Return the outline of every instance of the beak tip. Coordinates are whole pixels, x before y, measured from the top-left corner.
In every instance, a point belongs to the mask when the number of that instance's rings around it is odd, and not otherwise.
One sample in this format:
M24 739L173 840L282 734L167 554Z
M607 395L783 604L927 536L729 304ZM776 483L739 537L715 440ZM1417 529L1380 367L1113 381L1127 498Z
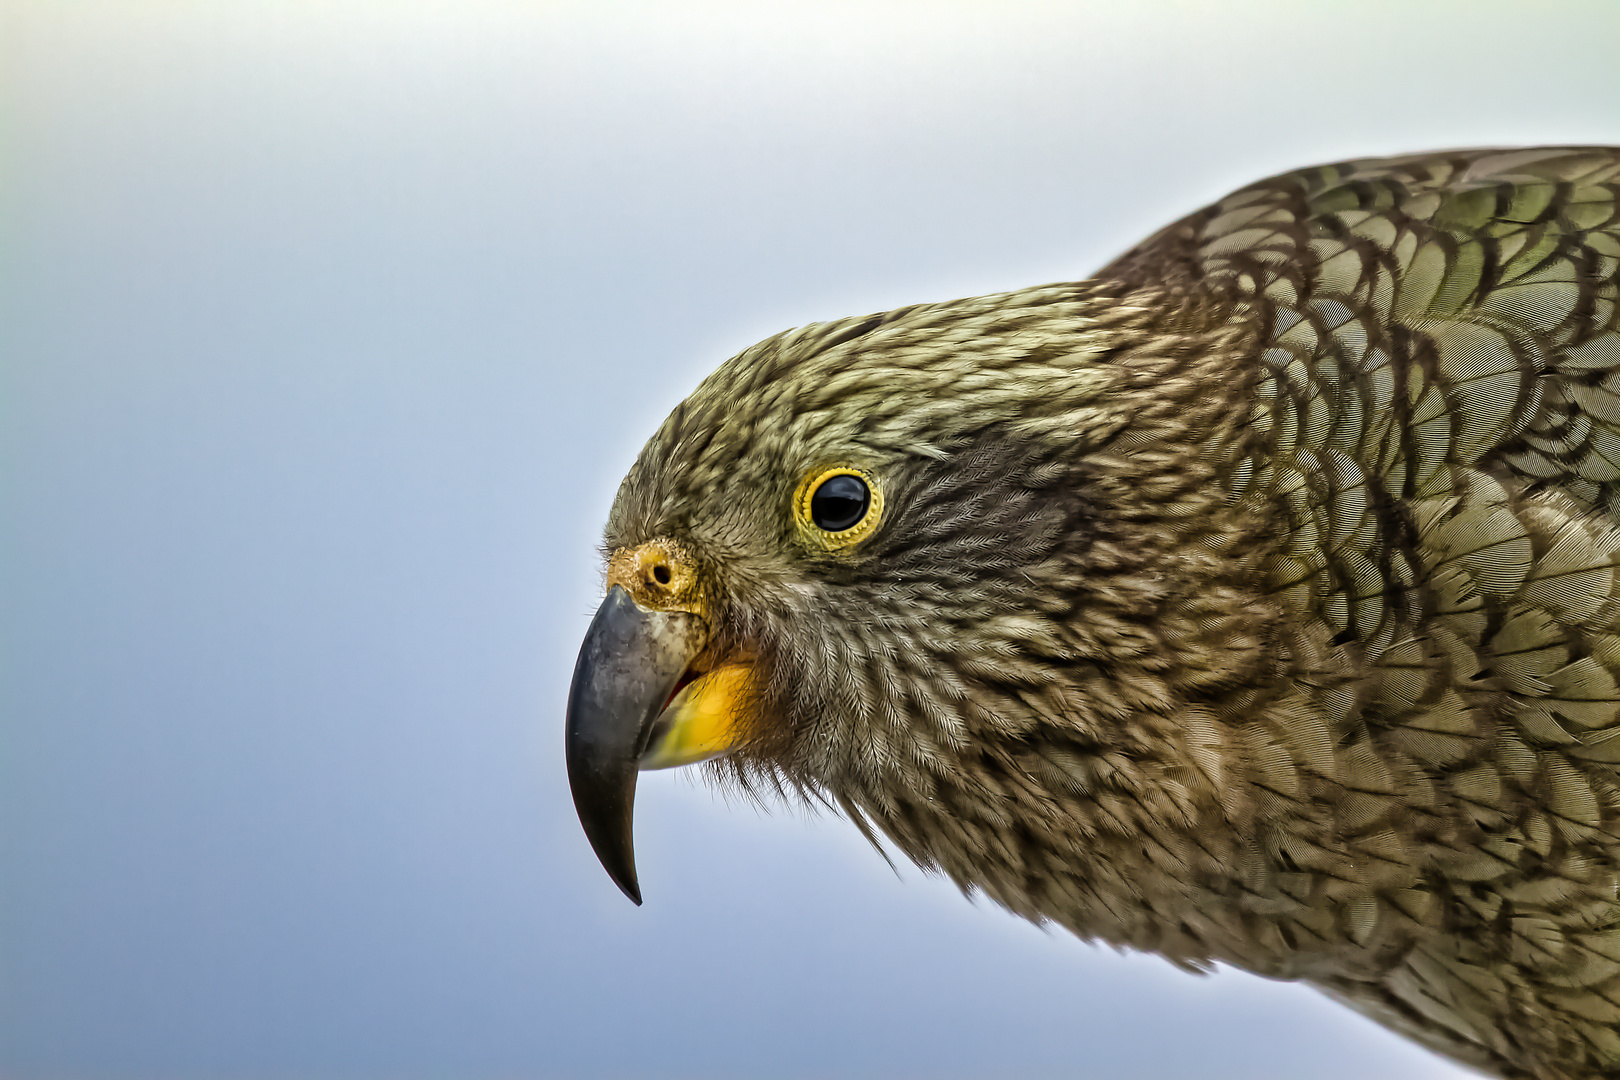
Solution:
M610 878L625 896L638 906L642 905L642 897L632 849L627 846L608 851L598 850L597 854L600 862Z
M617 887L639 907L642 903L631 832L631 803L634 789L633 784L627 790L623 808L615 808L610 815L587 800L576 799L577 808L591 846L600 864ZM610 829L603 828L604 823L611 823L619 827Z

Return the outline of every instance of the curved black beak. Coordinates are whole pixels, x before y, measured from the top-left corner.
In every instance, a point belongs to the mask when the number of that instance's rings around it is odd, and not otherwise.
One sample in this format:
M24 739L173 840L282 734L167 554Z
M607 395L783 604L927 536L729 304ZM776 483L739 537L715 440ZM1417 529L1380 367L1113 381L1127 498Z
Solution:
M619 585L612 586L588 629L576 665L567 705L566 756L569 780L579 819L600 862L623 892L638 905L642 902L634 863L632 816L638 765L655 721L703 640L703 622L691 613L645 610Z

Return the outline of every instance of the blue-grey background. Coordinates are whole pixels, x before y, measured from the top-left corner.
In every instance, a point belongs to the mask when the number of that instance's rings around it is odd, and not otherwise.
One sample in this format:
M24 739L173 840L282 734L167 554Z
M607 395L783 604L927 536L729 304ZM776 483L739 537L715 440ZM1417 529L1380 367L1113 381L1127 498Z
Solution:
M561 712L576 647L599 595L594 543L618 479L655 423L711 366L763 335L812 320L1083 275L1158 225L1253 177L1316 160L1472 143L1620 142L1620 3L1593 2L1003 3L91 2L8 0L0 10L0 1073L10 1079L1051 1077L1438 1078L1461 1074L1305 990L1227 972L1204 980L1020 924L907 867L894 876L843 821L725 804L682 773L644 776L637 817L645 908L633 909L598 868L574 821L560 754Z

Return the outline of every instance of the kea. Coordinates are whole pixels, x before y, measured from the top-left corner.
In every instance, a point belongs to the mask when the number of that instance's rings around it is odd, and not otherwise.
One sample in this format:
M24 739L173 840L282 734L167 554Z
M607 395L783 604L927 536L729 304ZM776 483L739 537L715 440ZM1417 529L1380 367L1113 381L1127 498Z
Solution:
M605 529L606 591L576 665L565 727L569 778L584 831L613 880L639 904L630 822L637 770L707 761L715 779L815 799L846 814L869 839L1027 919L1203 972L1218 963L1308 985L1443 1055L1494 1076L1546 1080L1620 1076L1620 147L1450 151L1322 165L1254 183L1163 229L1086 279L790 329L746 350L710 374L653 434L620 487Z

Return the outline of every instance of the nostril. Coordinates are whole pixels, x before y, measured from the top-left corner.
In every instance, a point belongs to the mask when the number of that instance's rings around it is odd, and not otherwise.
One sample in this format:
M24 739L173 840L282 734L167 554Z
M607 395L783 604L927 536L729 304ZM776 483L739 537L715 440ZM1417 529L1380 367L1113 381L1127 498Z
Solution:
M658 584L667 586L670 582L672 577L670 569L666 564L660 563L654 566L652 570L652 575L654 579Z

